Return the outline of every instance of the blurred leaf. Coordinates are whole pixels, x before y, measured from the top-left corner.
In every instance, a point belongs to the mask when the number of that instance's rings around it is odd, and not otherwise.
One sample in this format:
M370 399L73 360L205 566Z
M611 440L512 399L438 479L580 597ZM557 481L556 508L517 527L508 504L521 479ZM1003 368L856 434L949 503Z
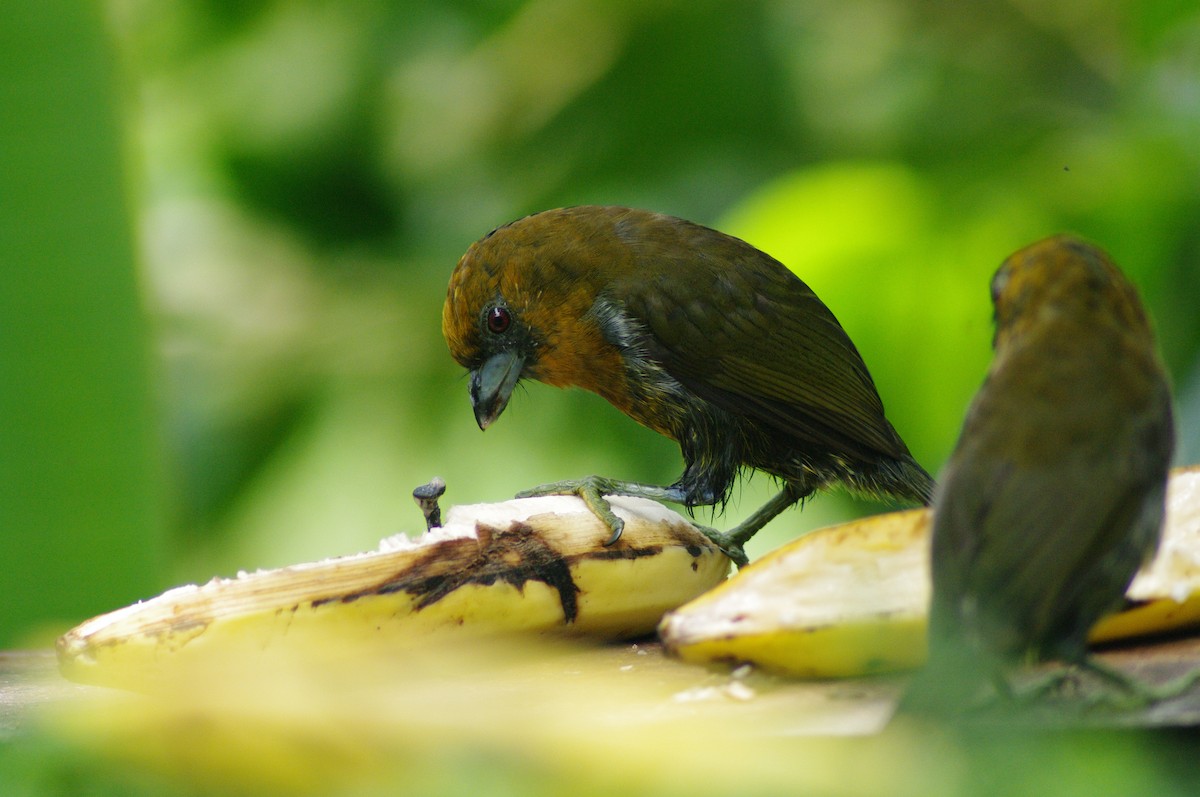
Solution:
M0 549L6 600L0 619L0 647L13 645L36 624L73 621L140 597L159 587L163 534L145 323L138 294L116 111L115 71L97 5L15 0L6 4L4 25L0 27L0 200L0 453Z

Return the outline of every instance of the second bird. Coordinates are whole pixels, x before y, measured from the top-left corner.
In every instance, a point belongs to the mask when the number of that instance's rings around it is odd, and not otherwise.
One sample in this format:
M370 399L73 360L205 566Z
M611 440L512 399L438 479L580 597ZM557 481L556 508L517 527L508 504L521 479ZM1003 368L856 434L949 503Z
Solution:
M1157 550L1165 512L1165 493L1175 440L1169 378L1157 353L1154 332L1134 286L1100 248L1071 236L1054 236L1024 248L1005 260L991 283L996 328L994 361L966 416L959 441L943 472L933 520L929 666L906 700L912 710L953 714L976 706L977 692L991 680L1001 694L1011 693L1007 671L1018 663L1056 658L1091 669L1138 691L1141 687L1088 658L1088 632L1103 615L1119 607L1135 573Z
M775 515L818 490L839 485L869 496L928 504L934 485L885 416L882 403L863 359L834 316L806 284L776 260L737 238L671 216L621 207L585 206L541 212L498 228L470 247L452 274L443 313L443 332L453 357L470 371L469 393L479 427L486 428L502 413L518 380L531 378L557 387L577 386L597 393L633 419L679 442L686 467L678 481L665 487L597 478L546 485L522 494L578 493L619 539L622 526L603 495L636 495L693 506L724 504L741 469L759 469L783 480L783 490L756 513L726 535L707 531L735 560L744 563L743 544Z

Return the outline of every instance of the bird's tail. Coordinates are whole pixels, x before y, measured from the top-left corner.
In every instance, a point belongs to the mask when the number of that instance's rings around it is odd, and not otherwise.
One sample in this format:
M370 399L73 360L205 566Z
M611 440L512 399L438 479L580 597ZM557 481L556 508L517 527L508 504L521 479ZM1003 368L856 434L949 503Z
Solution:
M911 456L905 460L899 462L900 477L899 482L901 486L905 488L905 496L924 505L928 505L932 502L935 482L932 476L918 463Z
M855 490L873 498L916 503L927 507L932 501L935 483L928 472L908 454L900 458L881 458L871 463L856 466L853 474L846 480Z

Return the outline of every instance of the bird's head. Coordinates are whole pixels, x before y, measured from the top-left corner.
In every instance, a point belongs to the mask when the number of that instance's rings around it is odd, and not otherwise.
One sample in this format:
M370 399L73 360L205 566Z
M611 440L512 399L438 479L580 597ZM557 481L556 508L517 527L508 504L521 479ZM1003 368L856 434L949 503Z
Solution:
M996 346L1021 335L1031 328L1045 329L1063 324L1075 324L1085 328L1111 319L1129 334L1152 338L1150 325L1135 288L1101 249L1081 239L1068 235L1058 235L1039 241L1016 252L1004 262L993 277L991 288L996 320Z
M453 358L469 370L469 392L478 425L484 430L503 412L518 381L527 378L562 387L576 385L610 398L624 389L624 371L619 350L606 340L594 308L602 293L607 276L630 257L612 233L620 208L572 208L542 212L498 228L468 248L451 276L442 318L443 334Z

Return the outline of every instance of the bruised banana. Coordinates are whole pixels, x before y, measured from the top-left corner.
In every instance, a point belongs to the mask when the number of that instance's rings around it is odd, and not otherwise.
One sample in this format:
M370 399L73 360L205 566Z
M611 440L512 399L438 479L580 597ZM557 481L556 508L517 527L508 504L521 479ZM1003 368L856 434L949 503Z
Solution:
M929 555L931 511L919 509L881 515L816 531L776 550L742 570L724 584L666 616L658 629L667 650L692 662L747 662L793 676L817 678L849 677L911 669L922 664L926 656L927 609L930 596ZM1173 471L1169 485L1164 537L1156 558L1141 570L1127 591L1125 608L1100 620L1089 636L1096 643L1156 634L1200 624L1200 466Z
M730 560L680 515L644 498L611 497L613 510L626 521L620 541L605 547L610 532L578 498L554 496L451 508L445 523L412 542L404 535L382 541L379 550L175 588L157 597L89 620L60 637L57 647L61 670L69 678L83 682L140 687L167 668L216 652L226 661L308 649L330 638L350 644L363 639L449 633L527 631L614 638L651 634L663 615L725 579Z

